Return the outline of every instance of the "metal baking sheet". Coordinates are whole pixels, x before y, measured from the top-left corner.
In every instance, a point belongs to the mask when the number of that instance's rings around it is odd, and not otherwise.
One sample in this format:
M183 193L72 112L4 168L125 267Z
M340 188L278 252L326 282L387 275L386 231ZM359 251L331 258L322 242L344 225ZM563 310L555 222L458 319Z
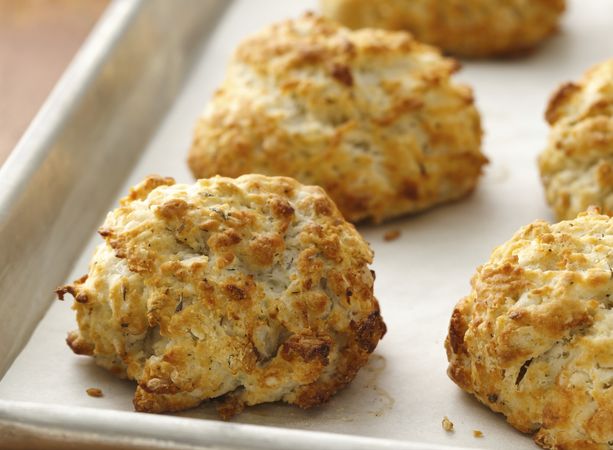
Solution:
M559 33L536 51L519 59L465 62L458 78L473 86L486 133L484 150L491 162L477 191L468 199L379 226L366 225L358 227L375 251L376 291L389 332L353 383L325 405L308 411L277 403L249 408L230 423L219 422L211 404L170 416L131 413L134 384L117 379L87 358L74 356L64 343L66 332L76 326L70 303L52 300L55 286L84 274L93 248L101 240L94 234L105 213L129 187L151 172L175 177L179 182L192 182L185 160L196 118L222 78L230 52L240 40L270 23L318 8L316 0L148 1L115 0L29 131L0 173L0 375L0 447L25 448L32 442L52 448L69 448L67 442L95 444L100 448L433 448L536 448L529 437L515 431L496 415L459 390L446 376L446 359L443 347L449 316L455 302L469 291L469 278L495 246L508 239L517 228L538 218L551 219L538 178L535 159L545 144L547 128L542 115L548 96L559 83L578 77L588 66L613 56L613 2L601 0L572 0ZM383 233L396 228L402 232L400 239L385 243ZM104 398L90 398L84 392L89 386L103 389ZM445 432L440 425L444 415L455 423L454 433ZM473 430L483 431L483 438L474 438Z

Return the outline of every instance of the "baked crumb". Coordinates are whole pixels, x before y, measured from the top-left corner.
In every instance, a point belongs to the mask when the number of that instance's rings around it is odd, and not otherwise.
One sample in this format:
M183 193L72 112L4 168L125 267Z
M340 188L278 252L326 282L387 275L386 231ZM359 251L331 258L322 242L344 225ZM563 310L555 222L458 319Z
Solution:
M400 230L396 229L394 229L386 232L383 237L386 242L392 241L397 239L399 238L401 234Z
M175 184L169 179L150 177L132 189L120 202L121 207L111 212L103 226L104 242L96 248L86 282L77 281L60 291L73 294L79 329L68 334L67 343L75 353L91 355L114 374L138 381L133 401L136 411L157 413L189 409L209 399L224 396L220 416L227 420L247 405L284 400L306 409L324 402L353 379L386 331L373 290L374 276L368 271L373 252L353 226L346 222L324 190L316 186L303 186L293 179L252 174L234 179L219 177L200 180L191 185ZM122 314L108 314L121 304ZM175 255L189 253L189 257L179 261ZM75 301L81 295L88 297L88 303ZM301 320L284 320L296 316ZM162 335L156 330L166 327Z
M89 396L98 398L103 396L103 393L101 389L91 387L93 388L88 388L86 391Z
M450 432L454 431L454 425L452 421L451 422L447 416L444 416L443 420L442 421L442 426L445 431Z
M392 0L320 0L320 9L324 15L354 29L363 28L400 29L408 31L420 41L439 47L446 53L472 58L524 54L556 31L558 22L565 9L565 0L544 0L530 1L508 0L462 0L457 3L447 0L406 1Z
M484 435L482 431L478 430L473 430L473 436L476 438L480 438L484 437Z
M611 268L607 263L613 256L613 217L592 212L582 212L571 221L564 221L554 224L538 221L521 228L510 240L497 247L488 261L479 267L471 279L473 289L454 308L445 345L450 364L448 371L455 383L493 410L504 414L508 422L523 432L533 432L535 442L547 449L565 449L590 448L611 450L612 434L610 369L604 368L601 357L610 347ZM533 427L534 422L548 424L537 429ZM555 425L550 417L555 410ZM579 339L565 339L576 334ZM491 370L495 366L505 370Z
M418 42L407 33L368 29L353 31L314 14L307 14L299 18L274 24L243 41L234 52L223 82L197 122L187 162L197 179L219 175L231 177L252 173L292 177L306 185L319 185L328 193L346 220L354 223L367 220L377 223L464 197L474 190L487 159L481 152L481 134L480 116L469 87L455 83L453 73L459 67L456 62L441 55L438 50ZM330 139L329 132L337 127L339 117L348 125ZM414 131L398 131L396 124L414 123ZM384 0L362 0L377 10ZM362 154L376 153L377 162ZM293 117L293 110L305 113ZM257 148L265 148L265 158ZM495 0L470 0L488 3ZM373 91L372 84L383 87ZM284 120L290 114L295 120ZM327 164L318 164L323 157ZM368 103L361 98L373 98ZM318 117L315 123L308 117ZM396 70L400 65L407 70Z
M613 213L613 204L608 187L613 173L613 165L609 159L613 141L613 115L608 107L613 103L613 57L589 69L579 81L562 84L552 96L546 111L546 119L551 126L547 146L538 158L538 163L547 201L553 209L558 220L570 220L593 205L599 206L605 215ZM583 163L589 160L589 165Z

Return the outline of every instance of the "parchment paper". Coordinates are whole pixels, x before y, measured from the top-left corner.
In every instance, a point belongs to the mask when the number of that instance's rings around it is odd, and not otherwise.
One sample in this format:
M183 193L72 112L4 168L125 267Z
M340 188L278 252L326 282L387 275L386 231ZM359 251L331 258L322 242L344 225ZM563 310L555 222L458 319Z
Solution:
M548 129L542 117L547 99L558 83L577 78L586 68L613 55L613 2L606 0L576 0L571 2L559 34L531 54L518 59L464 62L459 78L473 86L485 129L485 152L491 161L476 193L466 200L379 226L363 226L359 228L375 250L376 290L389 331L366 366L351 385L324 406L306 412L280 403L249 408L234 420L238 422L473 447L536 448L530 438L515 431L504 420L461 391L446 377L446 359L443 347L449 316L456 301L469 292L469 280L476 267L487 260L492 249L511 237L518 228L536 219L552 219L537 175L536 156L544 146ZM304 10L318 8L315 1L242 0L231 6L202 50L202 56L183 91L122 189L122 193L150 172L176 177L178 182L192 182L185 161L195 120L221 79L231 50L242 38L273 21L298 15ZM134 383L120 380L93 364L90 358L74 356L63 341L67 331L77 326L69 302L55 302L19 357L0 383L0 398L131 411ZM93 247L102 240L92 232L92 239L69 279L85 274ZM217 420L213 406L206 404L181 415ZM384 232L398 228L402 236L393 242L383 242ZM446 433L440 425L444 415L455 423L455 433ZM103 398L90 398L84 391L91 386L103 389ZM484 438L474 438L472 430L482 430Z

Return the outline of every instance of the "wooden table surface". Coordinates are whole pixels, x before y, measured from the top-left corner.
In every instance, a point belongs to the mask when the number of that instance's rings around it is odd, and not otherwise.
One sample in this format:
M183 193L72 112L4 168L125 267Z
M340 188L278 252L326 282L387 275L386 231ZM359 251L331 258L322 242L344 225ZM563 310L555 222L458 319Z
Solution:
M107 5L108 0L0 0L0 165L4 162L24 132L68 64Z

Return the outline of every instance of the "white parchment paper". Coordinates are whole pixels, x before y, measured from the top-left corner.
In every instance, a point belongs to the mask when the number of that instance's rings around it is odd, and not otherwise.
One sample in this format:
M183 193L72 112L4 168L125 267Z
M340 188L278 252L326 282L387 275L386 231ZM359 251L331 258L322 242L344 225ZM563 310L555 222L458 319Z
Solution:
M577 78L586 68L613 55L613 3L609 0L572 0L559 34L533 53L519 59L462 62L464 69L457 77L473 86L485 129L485 152L491 161L477 191L469 199L379 226L366 226L359 228L375 250L376 290L389 331L368 364L349 387L323 406L306 412L280 403L249 408L234 421L239 422L469 447L494 448L535 448L530 438L515 431L503 419L460 391L446 376L446 359L443 345L449 317L455 302L469 291L469 280L477 266L487 260L492 249L506 240L521 226L537 219L551 219L538 177L535 157L544 146L548 129L542 116L548 97L560 82ZM122 192L152 172L174 177L180 182L192 182L185 161L195 120L222 77L231 50L245 36L274 21L293 16L317 7L315 0L241 0L231 5L202 51L202 57L175 104L123 188ZM0 383L0 399L122 410L132 410L133 383L119 380L93 364L90 358L74 356L63 341L67 331L77 326L69 302L55 302L19 357ZM69 279L85 274L92 249L101 241L92 229L92 239ZM207 404L181 415L217 420L213 407ZM399 240L384 242L383 233L394 228L402 231ZM455 433L446 433L440 425L444 415L455 423ZM103 389L103 398L90 398L84 391L91 386ZM482 430L484 438L474 438L472 430Z

